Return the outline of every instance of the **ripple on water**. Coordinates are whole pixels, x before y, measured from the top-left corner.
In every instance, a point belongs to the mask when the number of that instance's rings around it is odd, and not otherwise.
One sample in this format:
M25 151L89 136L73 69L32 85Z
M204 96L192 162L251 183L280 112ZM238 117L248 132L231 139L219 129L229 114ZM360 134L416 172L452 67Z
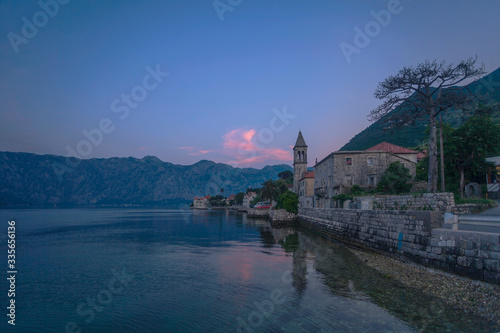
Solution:
M20 222L19 236L25 242L20 249L20 283L19 304L29 302L19 308L19 332L63 331L65 323L74 321L86 332L234 332L242 325L250 325L254 332L450 332L493 332L499 329L482 323L481 318L469 316L448 306L439 300L425 295L384 276L366 266L342 246L330 242L308 231L289 229L272 229L266 221L250 221L238 213L214 212L187 212L183 211L110 209L106 210L55 210L17 211ZM76 311L77 306L106 288L113 277L112 269L134 275L129 284L96 314L95 319L88 323ZM0 220L5 220L10 212L0 211ZM277 299L271 297L273 291L280 291Z

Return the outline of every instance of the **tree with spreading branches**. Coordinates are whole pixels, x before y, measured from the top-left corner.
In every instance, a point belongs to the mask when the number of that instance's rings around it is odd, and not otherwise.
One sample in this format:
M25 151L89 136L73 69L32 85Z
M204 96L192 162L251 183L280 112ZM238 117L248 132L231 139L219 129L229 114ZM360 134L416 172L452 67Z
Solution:
M467 107L473 103L473 94L465 87L456 85L466 80L476 78L485 73L484 65L476 66L477 58L470 58L455 65L435 61L426 61L414 67L405 67L396 74L390 76L378 84L374 94L376 98L382 100L382 104L370 112L369 117L371 121L382 120L385 124L387 130L397 130L404 127L414 125L417 121L424 120L428 121L429 135L429 157L428 182L428 191L437 192L438 170L436 124L437 116L446 109L458 109Z

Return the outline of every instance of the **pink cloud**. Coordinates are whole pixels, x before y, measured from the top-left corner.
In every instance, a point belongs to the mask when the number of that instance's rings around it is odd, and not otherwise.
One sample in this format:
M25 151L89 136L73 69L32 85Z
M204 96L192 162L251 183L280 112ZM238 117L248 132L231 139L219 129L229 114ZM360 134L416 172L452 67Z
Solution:
M194 156L207 154L213 152L215 151L213 150L209 150L197 149L196 147L192 146L185 146L181 147L177 147L179 148L177 149L186 150L190 153L187 155Z
M192 156L207 154L215 151L213 150L201 150L194 152L188 154L191 156Z
M138 150L140 151L144 151L150 149L147 147L139 147Z
M193 146L185 146L181 147L178 147L178 149L192 151L195 149Z
M239 129L235 129L230 131L223 136L223 145L226 155L231 155L233 159L227 163L241 165L251 165L273 160L275 161L290 162L292 159L292 155L291 151L285 150L275 147L267 147L264 145L255 143L254 137L257 131L253 129L247 130Z
M243 133L243 137L249 142L250 142L255 134L256 131L252 129Z
M226 163L239 167L252 166L260 164L269 164L276 161L288 163L292 161L293 156L290 149L283 149L276 147L269 147L269 144L264 144L260 143L255 129L245 129L237 128L229 131L222 136L222 149L203 149L192 146L187 146L179 147L177 149L186 150L189 156L193 156L204 155L210 153L215 153L226 157Z
M223 135L223 147L227 149L238 149L246 151L254 151L258 149L251 141L256 132L254 129L246 130L239 129L235 129Z

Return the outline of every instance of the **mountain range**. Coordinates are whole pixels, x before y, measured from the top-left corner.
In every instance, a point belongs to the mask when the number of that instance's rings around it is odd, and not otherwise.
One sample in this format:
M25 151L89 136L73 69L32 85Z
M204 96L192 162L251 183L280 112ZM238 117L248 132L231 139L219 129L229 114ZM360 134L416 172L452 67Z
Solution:
M421 145L425 139L425 131L427 124L426 120L417 121L414 126L408 126L392 133L384 130L385 125L383 119L380 119L356 135L339 150L345 151L354 150L364 150L385 141L394 144L409 148ZM490 103L496 104L500 103L500 68L480 79L470 83L466 86L469 90L477 95L483 96L487 94L490 99ZM448 110L443 113L443 122L447 123L456 128L460 126L471 114L462 110ZM492 116L493 120L500 125L500 112L496 111ZM396 107L388 115L392 114L398 111ZM366 111L368 116L369 110Z
M219 194L229 195L244 191L249 187L259 187L267 179L276 179L279 172L293 169L287 164L268 166L261 169L247 168L235 168L230 165L203 160L191 165L178 165L162 161L156 157L149 156L139 159L130 157L122 158L88 159L84 160L74 159L68 160L64 157L52 155L39 155L30 153L0 152L0 206L66 206L177 205L192 201L194 196L214 195Z

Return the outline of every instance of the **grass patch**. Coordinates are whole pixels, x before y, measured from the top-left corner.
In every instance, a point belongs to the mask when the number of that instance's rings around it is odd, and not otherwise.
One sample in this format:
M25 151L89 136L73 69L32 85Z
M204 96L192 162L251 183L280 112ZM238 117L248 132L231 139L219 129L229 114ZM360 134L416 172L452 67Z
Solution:
M492 206L496 206L496 201L490 199L478 198L459 198L455 200L456 205L457 204L478 204Z

